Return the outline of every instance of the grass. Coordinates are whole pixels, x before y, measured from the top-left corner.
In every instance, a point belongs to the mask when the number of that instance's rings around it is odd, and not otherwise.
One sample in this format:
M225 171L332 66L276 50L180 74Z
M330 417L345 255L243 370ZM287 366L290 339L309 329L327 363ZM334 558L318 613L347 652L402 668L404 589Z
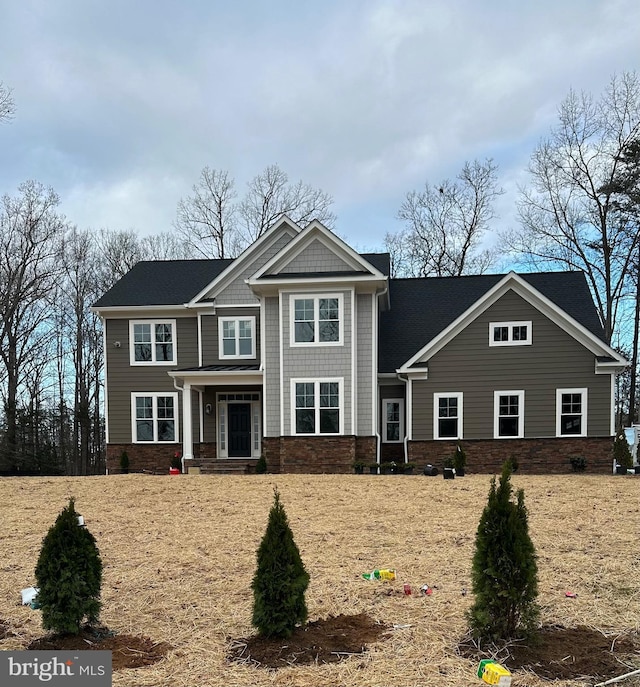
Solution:
M96 538L104 564L102 623L121 633L142 635L174 645L166 660L145 668L115 673L113 686L228 686L233 687L342 685L349 687L479 684L473 663L457 655L457 645L466 630L464 613L471 603L470 570L475 531L488 492L490 476L472 476L444 481L442 477L349 475L167 476L120 475L84 478L7 478L0 480L0 619L14 634L0 642L0 650L20 649L43 633L39 612L20 605L20 590L34 584L33 572L43 537L70 496ZM537 549L543 622L569 626L588 625L610 634L640 630L639 479L633 477L574 475L550 477L515 475L512 484L525 489L532 538ZM307 596L310 618L365 612L382 623L399 626L367 653L338 664L287 668L270 673L245 665L228 664L225 658L229 639L251 635L251 579L255 570L255 553L264 532L276 484L311 580ZM364 581L360 574L381 567L395 568L398 576L394 583ZM402 594L403 583L408 581L416 592L425 582L435 589L432 597ZM524 672L513 680L520 686L540 687L545 682ZM577 599L566 599L565 590L577 593Z

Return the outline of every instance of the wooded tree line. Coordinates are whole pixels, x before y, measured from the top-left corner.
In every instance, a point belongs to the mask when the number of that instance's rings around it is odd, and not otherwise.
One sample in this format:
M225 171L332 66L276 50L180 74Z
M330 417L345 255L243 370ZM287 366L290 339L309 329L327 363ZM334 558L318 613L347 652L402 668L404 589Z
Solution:
M275 164L252 179L240 195L230 172L204 167L190 194L178 202L172 231L141 237L134 231L77 229L60 213L57 193L35 181L24 182L13 195L5 194L0 205L0 390L3 402L0 426L0 472L58 472L86 474L103 470L102 325L88 307L140 259L232 258L270 227L283 211L300 224L317 218L332 229L335 222L332 196L301 181L294 182ZM408 192L397 213L402 228L385 236L385 249L390 253L392 276L454 276L515 268L526 270L581 269L587 276L607 339L633 361L628 375L620 380L620 423L637 418L638 317L640 313L640 79L634 71L612 78L608 88L599 97L571 91L559 108L557 123L531 154L527 184L519 191L519 225L498 236L489 233L496 215L495 204L500 194L497 165L491 160L466 162L457 177ZM0 125L16 113L11 91L0 83Z

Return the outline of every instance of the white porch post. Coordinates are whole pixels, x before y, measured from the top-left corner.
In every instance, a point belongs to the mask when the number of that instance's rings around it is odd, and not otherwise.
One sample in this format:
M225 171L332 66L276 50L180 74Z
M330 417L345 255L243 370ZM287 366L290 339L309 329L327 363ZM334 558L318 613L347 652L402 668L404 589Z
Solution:
M183 472L186 472L186 460L193 460L193 433L192 410L191 393L192 391L191 384L185 381L182 391L182 412L183 462Z

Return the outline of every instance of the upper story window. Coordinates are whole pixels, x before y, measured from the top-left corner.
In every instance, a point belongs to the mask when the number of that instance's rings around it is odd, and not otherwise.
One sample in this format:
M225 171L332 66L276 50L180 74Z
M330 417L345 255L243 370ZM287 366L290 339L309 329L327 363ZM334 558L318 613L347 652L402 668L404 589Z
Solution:
M587 388L575 388L573 389L556 389L556 436L586 436L587 432Z
M524 390L517 390L515 391L494 391L494 438L524 438Z
M134 443L148 442L153 443L173 442L177 441L177 393L133 393L131 397L132 409L132 439Z
M153 365L176 364L176 320L155 320L153 321L130 321L130 365Z
M434 393L434 439L462 439L463 401L463 393Z
M512 322L491 322L489 325L489 346L505 346L528 345L532 343L532 321L514 321Z
M232 358L239 359L255 358L256 354L255 349L255 326L256 318L253 316L240 318L232 317L220 317L218 321L219 341L219 359L228 359Z
M291 296L291 346L317 345L341 345L343 332L343 294L323 294L321 295L297 295Z

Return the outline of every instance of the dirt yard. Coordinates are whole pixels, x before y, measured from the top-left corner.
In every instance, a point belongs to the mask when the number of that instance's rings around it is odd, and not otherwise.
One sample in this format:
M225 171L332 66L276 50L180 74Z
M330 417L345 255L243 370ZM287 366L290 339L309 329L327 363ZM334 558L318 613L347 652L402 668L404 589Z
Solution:
M471 476L449 480L419 476L120 476L85 478L5 478L0 481L0 650L22 649L43 636L40 613L20 604L20 590L35 584L33 571L44 535L71 495L98 543L104 563L102 623L119 637L136 637L146 649L162 648L166 655L158 661L140 661L141 667L116 670L112 683L117 687L255 687L267 685L294 687L425 687L461 687L484 684L476 677L477 659L464 644L466 629L464 613L472 602L470 568L476 526L489 489L489 476ZM514 486L525 488L532 537L538 553L541 618L550 648L562 646L562 637L572 638L554 659L559 669L533 665L526 647L513 647L497 657L513 668L513 687L541 687L552 678L576 674L559 670L577 661L581 642L599 639L614 664L609 676L640 668L637 634L640 630L640 477L589 476L533 477L515 475ZM255 568L255 553L265 528L274 486L278 488L311 580L306 599L311 621L327 621L326 627L335 627L335 616L356 616L381 627L380 639L371 641L365 653L335 651L338 662L296 665L295 655L276 670L260 667L242 651L252 641L250 584ZM396 582L365 581L360 574L382 567L396 568ZM595 684L598 680L591 673L553 683L557 687ZM418 593L425 583L434 590L430 597ZM412 595L403 594L403 583L411 584ZM577 634L557 635L559 626Z

